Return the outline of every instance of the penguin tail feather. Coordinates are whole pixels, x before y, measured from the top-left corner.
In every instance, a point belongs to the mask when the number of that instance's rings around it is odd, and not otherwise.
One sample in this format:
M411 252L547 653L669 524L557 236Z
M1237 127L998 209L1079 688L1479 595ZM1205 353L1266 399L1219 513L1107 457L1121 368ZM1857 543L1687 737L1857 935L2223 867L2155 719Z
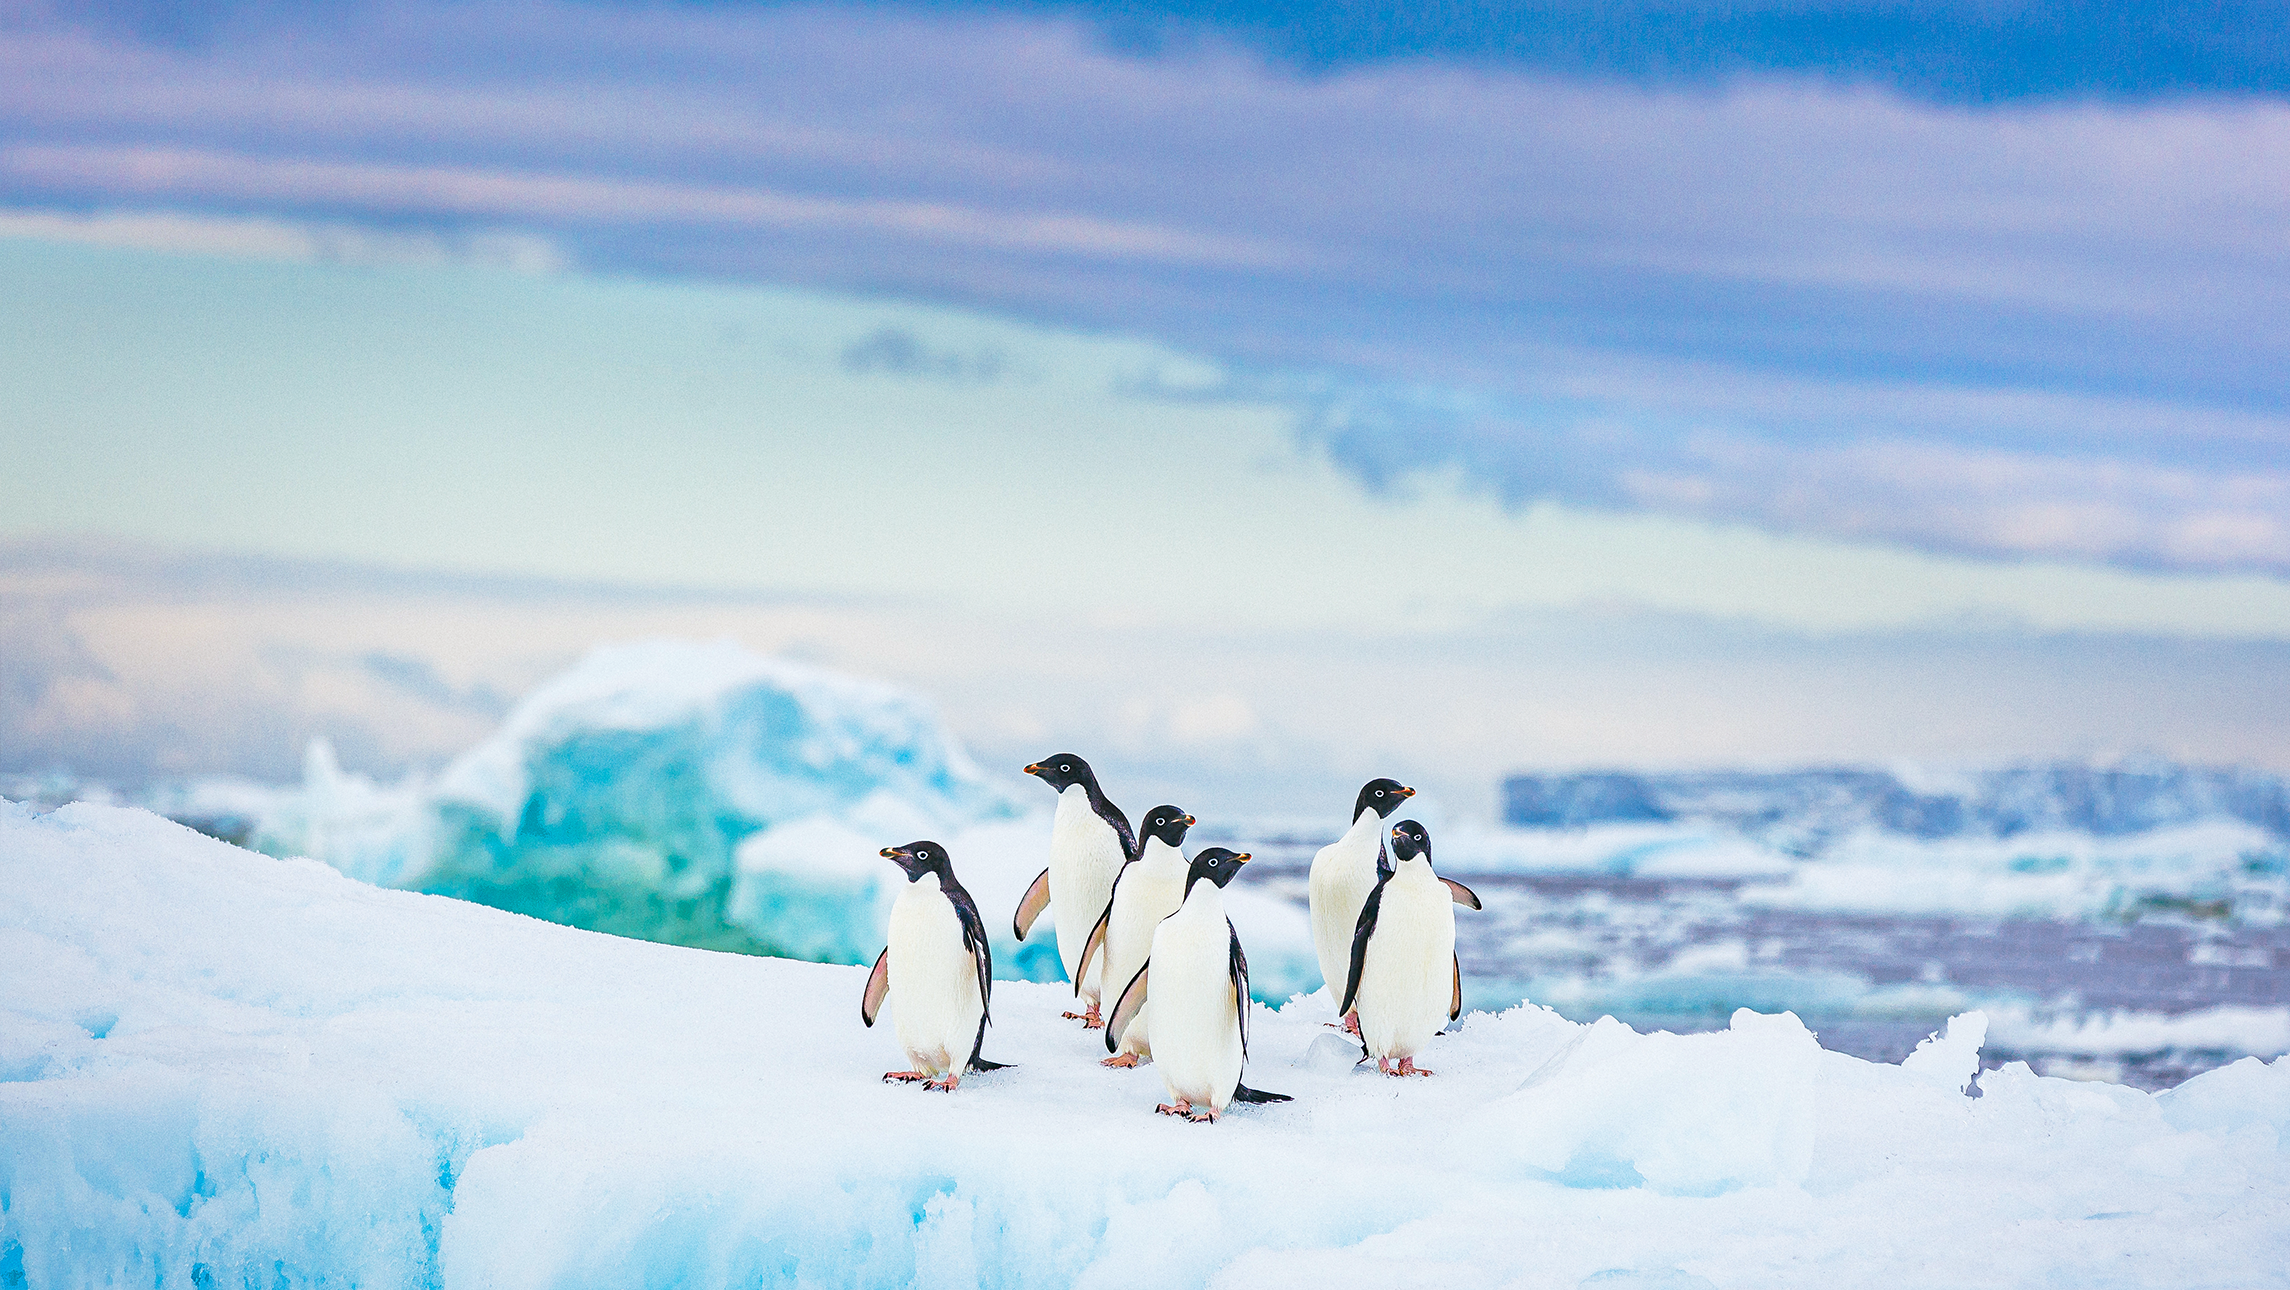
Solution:
M996 1062L974 1056L970 1063L971 1070L978 1072L984 1072L1010 1068L1010 1064Z
M1252 1089L1244 1085L1237 1085L1231 1099L1236 1102L1262 1104L1292 1101L1291 1096Z

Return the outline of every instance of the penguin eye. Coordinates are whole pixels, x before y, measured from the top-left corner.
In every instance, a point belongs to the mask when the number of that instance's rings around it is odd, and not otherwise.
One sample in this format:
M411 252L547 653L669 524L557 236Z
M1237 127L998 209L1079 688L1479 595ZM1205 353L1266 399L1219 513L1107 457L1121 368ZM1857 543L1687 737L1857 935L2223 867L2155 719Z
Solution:
M1380 798L1385 795L1384 790L1376 790L1375 795Z
M1070 772L1070 765L1060 765L1060 772Z

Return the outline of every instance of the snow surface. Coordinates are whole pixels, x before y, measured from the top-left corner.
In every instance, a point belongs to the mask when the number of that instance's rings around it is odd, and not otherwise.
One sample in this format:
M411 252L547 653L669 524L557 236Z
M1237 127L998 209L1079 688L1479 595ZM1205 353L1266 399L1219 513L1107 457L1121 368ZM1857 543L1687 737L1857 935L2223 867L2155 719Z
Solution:
M985 1054L1017 1065L942 1097L878 1082L899 1058L888 1031L858 1023L864 969L713 953L581 932L462 902L366 886L320 864L245 853L136 810L78 804L44 815L0 804L0 1285L599 1287L677 1285L1630 1287L2290 1285L2290 1060L2241 1060L2162 1095L2036 1076L2015 1063L1958 1092L1975 1067L1982 1019L1968 1015L1898 1068L1825 1052L1793 1017L1741 1013L1727 1032L1684 1037L1572 1024L1536 1006L1471 1016L1425 1056L1437 1078L1400 1083L1355 1070L1319 996L1255 1015L1250 1083L1297 1097L1200 1127L1153 1115L1158 1075L1098 1068L1099 1038L1058 1019L1064 987L1002 984Z

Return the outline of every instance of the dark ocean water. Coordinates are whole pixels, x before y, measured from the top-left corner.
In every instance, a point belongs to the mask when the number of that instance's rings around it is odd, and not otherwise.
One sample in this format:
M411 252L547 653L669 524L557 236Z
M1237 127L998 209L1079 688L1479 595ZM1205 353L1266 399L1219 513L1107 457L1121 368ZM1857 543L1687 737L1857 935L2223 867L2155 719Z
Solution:
M1742 898L1740 881L1565 875L1454 874L1479 892L1483 911L1457 910L1457 933L1468 1007L1499 1008L1530 1000L1583 1022L1610 1014L1638 1029L1686 1033L1725 1028L1735 1008L1796 1012L1831 1050L1896 1063L1956 1013L1979 1007L1992 1018L1983 1067L2027 1060L2039 1073L2105 1079L2156 1090L2254 1052L2278 1051L2290 1026L2290 926L2243 926L2185 911L2137 919L2083 922L1956 916L1896 916L1762 907ZM1311 845L1287 839L1259 839L1254 878L1264 890L1302 904Z

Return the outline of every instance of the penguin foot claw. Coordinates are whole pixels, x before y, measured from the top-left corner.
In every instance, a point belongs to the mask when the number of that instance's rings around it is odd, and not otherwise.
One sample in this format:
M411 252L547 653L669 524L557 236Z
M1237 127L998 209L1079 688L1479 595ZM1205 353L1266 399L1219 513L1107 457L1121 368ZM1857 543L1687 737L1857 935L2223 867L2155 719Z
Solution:
M1391 1073L1402 1077L1411 1076L1432 1076L1435 1072L1427 1068L1420 1068L1415 1065L1413 1058L1402 1058L1399 1063L1397 1069Z
M1190 1117L1192 1109L1189 1102L1181 1100L1171 1104L1158 1104L1155 1109L1158 1114Z
M927 1081L931 1078L926 1073L910 1070L887 1072L883 1077L884 1083L917 1082Z
M1123 1053L1100 1061L1101 1066L1112 1068L1131 1068L1139 1064L1140 1059L1139 1055L1131 1053Z
M1097 1029L1103 1026L1100 1006L1092 1003L1085 1014L1068 1011L1061 1013L1062 1018L1083 1021L1085 1029Z
M951 1073L941 1079L928 1081L925 1085L926 1091L952 1092L957 1088L959 1076Z
M1209 1107L1199 1107L1187 1113L1185 1117L1191 1123L1213 1123L1217 1121L1220 1113Z

